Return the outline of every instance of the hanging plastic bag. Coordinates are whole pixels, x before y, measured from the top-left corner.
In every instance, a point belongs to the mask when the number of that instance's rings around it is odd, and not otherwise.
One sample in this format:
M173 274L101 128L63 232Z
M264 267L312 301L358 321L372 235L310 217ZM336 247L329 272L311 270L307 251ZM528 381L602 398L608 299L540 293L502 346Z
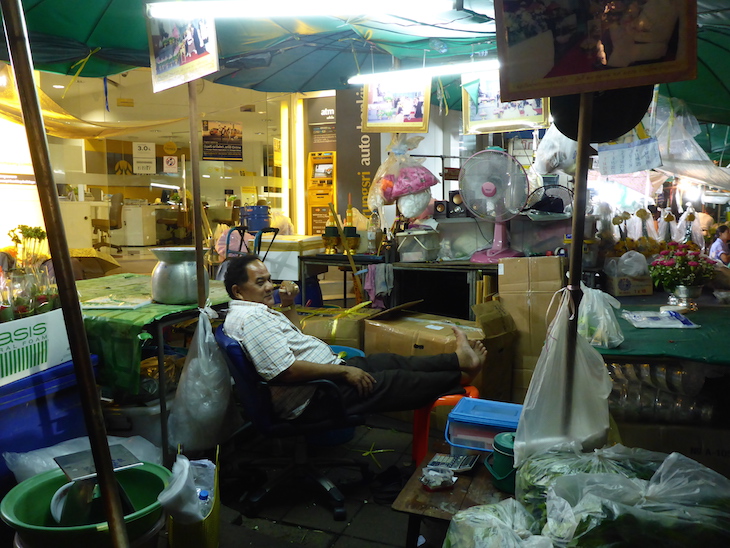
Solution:
M426 168L422 166L424 158L414 158L410 155L410 151L416 148L424 136L407 137L407 134L394 134L388 149L389 153L386 159L377 170L368 195L368 206L372 211L379 210L384 205L393 204L399 197L422 194L432 186L438 183L438 179ZM414 217L421 213L425 206L412 215L405 215L409 217ZM409 202L409 206L414 205Z
M215 339L208 314L201 311L177 390L174 404L168 420L170 446L175 447L181 444L187 452L209 449L226 440L241 423L231 397L231 379L224 356Z
M601 290L589 288L581 281L581 289L583 293L579 308L578 333L585 338L593 346L598 346L604 348L614 348L618 346L625 340L612 308L619 309L621 305L617 299Z
M550 326L527 393L515 438L514 451L516 468L532 454L561 443L572 443L586 451L603 446L607 438L609 423L608 398L612 388L612 382L600 354L582 337L576 337L576 347L568 349L569 316L574 312L571 298L567 288L555 294L560 296L560 307ZM575 352L572 379L568 378L567 364L569 351ZM571 409L565 409L566 401L571 401Z

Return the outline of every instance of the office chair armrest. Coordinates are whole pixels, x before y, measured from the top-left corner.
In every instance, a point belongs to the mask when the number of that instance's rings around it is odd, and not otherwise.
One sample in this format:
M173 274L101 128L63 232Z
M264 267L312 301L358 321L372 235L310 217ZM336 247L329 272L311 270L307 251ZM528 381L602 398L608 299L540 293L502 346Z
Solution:
M343 417L345 413L345 408L343 400L336 383L327 379L316 379L314 380L299 382L288 382L262 381L261 385L272 386L286 386L290 387L303 386L314 386L319 390L323 391L329 397L325 400L333 413L338 413Z

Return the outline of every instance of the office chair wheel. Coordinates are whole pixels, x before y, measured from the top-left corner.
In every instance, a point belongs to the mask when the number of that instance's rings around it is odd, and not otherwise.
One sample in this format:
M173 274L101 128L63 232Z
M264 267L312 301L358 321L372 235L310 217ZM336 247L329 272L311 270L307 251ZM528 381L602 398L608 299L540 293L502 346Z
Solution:
M335 521L345 521L347 517L347 513L345 508L343 507L335 507L333 510L333 516Z

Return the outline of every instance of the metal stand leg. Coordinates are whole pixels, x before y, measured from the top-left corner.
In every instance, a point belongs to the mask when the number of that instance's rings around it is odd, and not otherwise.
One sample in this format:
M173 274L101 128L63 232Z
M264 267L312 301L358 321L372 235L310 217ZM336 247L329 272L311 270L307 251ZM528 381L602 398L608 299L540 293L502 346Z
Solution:
M417 544L419 536L420 530L420 516L410 514L408 521L406 543L406 548L417 548Z

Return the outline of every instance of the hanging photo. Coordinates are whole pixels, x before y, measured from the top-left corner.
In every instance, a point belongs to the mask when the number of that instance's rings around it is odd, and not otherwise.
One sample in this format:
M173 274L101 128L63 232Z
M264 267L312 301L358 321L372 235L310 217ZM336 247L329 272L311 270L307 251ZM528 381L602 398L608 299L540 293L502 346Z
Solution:
M153 90L156 93L175 86L195 80L218 71L219 65L214 19L198 18L191 20L176 20L148 18L148 33Z
M501 102L498 71L491 72L463 74L461 78L462 84L462 105L464 134L473 134L488 133L547 127L549 118L548 98L527 99L511 102Z
M612 0L567 0L558 4L547 0L525 3L518 0L496 0L495 7L502 98L509 101L538 97L548 97L693 79L696 75L697 25L697 5L693 0L637 0L630 2L619 2Z
M413 79L409 81L391 80L365 85L363 94L365 99L362 112L362 132L369 132L382 133L388 132L399 133L424 133L428 131L431 82L429 77L422 79Z

